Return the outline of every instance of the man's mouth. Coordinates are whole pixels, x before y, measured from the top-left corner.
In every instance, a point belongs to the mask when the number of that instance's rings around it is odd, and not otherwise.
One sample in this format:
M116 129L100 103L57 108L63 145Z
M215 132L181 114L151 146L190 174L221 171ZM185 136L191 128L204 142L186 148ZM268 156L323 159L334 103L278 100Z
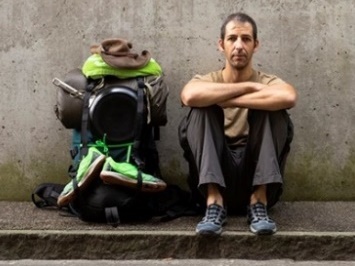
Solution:
M232 58L236 60L240 60L245 58L245 55L239 54L234 54L236 55L232 55Z

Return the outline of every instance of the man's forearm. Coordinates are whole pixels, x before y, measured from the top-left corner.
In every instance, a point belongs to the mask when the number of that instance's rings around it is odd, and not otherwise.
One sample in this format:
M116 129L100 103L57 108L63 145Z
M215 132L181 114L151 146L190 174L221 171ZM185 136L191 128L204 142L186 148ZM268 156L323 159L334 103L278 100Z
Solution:
M273 111L291 108L295 105L297 97L296 93L294 89L291 85L285 84L278 84L270 86L266 86L261 90L241 95L220 103L218 104L223 107L238 107L243 108L264 110Z
M222 102L226 102L239 96L255 91L255 87L253 86L251 82L235 83L218 83L202 81L194 81L187 84L183 89L181 93L181 99L183 104L187 106L194 107L203 107L212 105L217 104Z

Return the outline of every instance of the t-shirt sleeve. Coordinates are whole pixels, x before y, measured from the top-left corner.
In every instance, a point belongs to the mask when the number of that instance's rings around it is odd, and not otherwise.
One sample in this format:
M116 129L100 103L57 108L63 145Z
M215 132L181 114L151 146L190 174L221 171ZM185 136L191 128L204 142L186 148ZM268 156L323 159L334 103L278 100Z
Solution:
M190 81L190 82L199 81L203 81L212 82L213 80L212 76L210 75L212 74L202 75L198 74L194 76Z
M278 77L274 75L270 75L266 74L262 77L262 83L268 85L273 85L283 83L285 83L285 81L284 81Z

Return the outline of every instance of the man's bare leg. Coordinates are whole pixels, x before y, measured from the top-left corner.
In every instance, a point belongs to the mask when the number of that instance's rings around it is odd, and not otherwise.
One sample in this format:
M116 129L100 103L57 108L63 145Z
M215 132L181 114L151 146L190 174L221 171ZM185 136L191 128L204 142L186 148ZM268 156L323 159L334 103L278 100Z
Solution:
M217 184L208 184L207 187L207 206L208 206L212 204L216 204L223 207L223 198L220 192L219 188Z
M250 200L250 204L253 205L259 202L265 204L263 205L267 205L267 196L266 192L267 190L267 186L265 185L258 185L260 186L256 186L254 191L251 196Z

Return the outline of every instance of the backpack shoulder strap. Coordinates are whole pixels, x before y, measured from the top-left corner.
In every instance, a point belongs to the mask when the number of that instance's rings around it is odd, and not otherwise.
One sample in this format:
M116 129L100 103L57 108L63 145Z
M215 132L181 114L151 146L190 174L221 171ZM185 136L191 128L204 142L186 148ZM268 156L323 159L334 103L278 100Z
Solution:
M133 147L133 149L132 158L137 166L138 170L137 181L137 189L140 190L142 186L142 172L141 172L144 167L144 163L141 159L139 154L139 150L141 143L141 137L143 128L144 120L144 90L145 86L143 77L138 77L136 78L138 86L137 91L137 112L136 116L135 137Z
M143 77L137 77L137 82L138 86L137 93L137 114L136 119L135 138L135 142L137 142L138 143L134 145L136 146L139 146L141 138L143 123L145 122L143 117L144 113L144 90L145 86Z
M117 227L120 223L121 222L120 219L118 210L117 206L113 206L115 207L106 207L105 210L105 215L107 223L113 226L113 227Z
M87 85L85 91L83 102L82 120L81 123L81 142L82 146L80 152L80 157L84 156L87 154L88 150L87 143L88 145L88 134L87 134L89 119L89 100L91 96L93 90L95 86L95 83L91 81Z
M83 156L87 155L88 151L88 137L89 115L89 110L90 98L97 84L92 80L88 80L88 83L86 84L84 97L83 98L83 102L80 133L81 141L80 139L81 145L80 150L74 148L74 149L70 151L72 158L73 159L79 152L79 162L80 162ZM68 173L69 176L72 180L74 189L77 189L78 185L78 183L76 179L75 179L77 172L78 168L78 164L69 166Z
M60 184L50 183L44 183L37 186L31 195L32 201L38 208L42 208L52 206L57 206L57 201L58 197L64 188L64 185Z

